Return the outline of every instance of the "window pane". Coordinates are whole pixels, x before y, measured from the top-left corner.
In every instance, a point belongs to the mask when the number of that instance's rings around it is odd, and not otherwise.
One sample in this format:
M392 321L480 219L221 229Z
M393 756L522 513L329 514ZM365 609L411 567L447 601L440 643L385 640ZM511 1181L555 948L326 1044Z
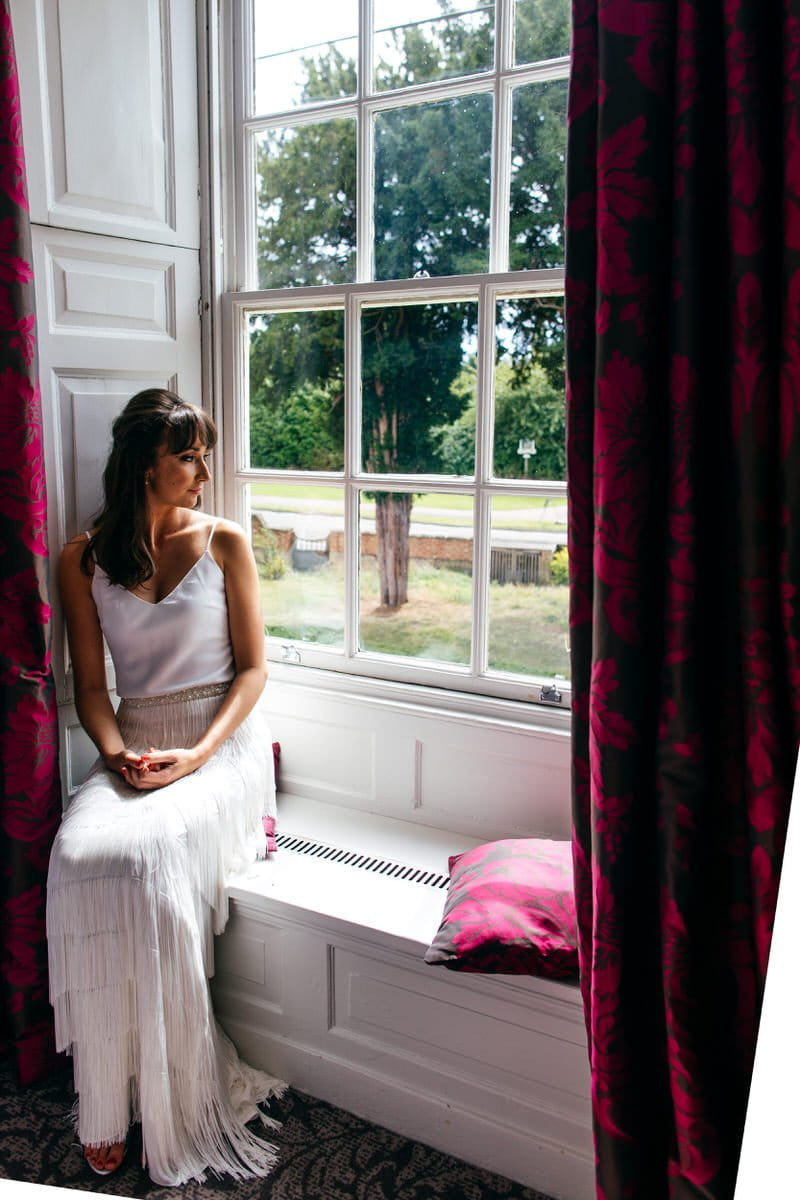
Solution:
M518 65L565 56L570 53L570 0L516 0L514 35L514 64Z
M250 484L251 532L260 580L266 632L290 643L300 642L315 643L342 649L344 642L343 520L343 491L335 488L290 486L279 482Z
M344 362L344 318L340 310L318 312L256 313L249 316L249 466L261 469L340 471L344 464L344 421L343 384Z
M377 90L394 88L492 69L494 54L494 0L477 0L453 4L445 16L440 0L375 0L375 24L374 55Z
M335 119L265 131L255 137L257 200L257 257L259 288L350 282L354 279L356 238L356 127L353 119Z
M408 278L423 270L434 276L486 271L488 265L492 115L492 98L490 93L397 108L377 114L375 121L375 271L377 279Z
M564 230L567 79L516 87L513 93L512 146L510 212L510 266L512 270L562 266L564 261Z
M523 299L504 299L497 302L497 349L494 390L493 474L498 477L564 481L566 477L563 301L557 297L532 297Z
M375 473L470 474L474 471L475 392L475 335L478 307L474 301L365 308L362 315L362 469Z
M255 83L255 114L285 110L304 102L333 99L354 95L356 90L358 0L339 0L334 4L327 0L293 0L292 5L282 5L263 0L254 0Z
M472 498L429 494L417 496L401 493L386 492L362 496L360 514L361 557L360 568L360 646L362 650L465 665L470 662L473 507Z
M537 676L569 676L568 597L566 550L566 498L493 497L491 504L491 559L488 644L489 666L492 670Z

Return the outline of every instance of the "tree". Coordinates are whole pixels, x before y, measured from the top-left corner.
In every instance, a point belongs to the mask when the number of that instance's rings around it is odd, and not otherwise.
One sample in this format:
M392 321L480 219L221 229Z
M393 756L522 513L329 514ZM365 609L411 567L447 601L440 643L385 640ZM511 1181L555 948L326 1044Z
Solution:
M524 376L517 376L507 357L497 363L495 378L495 405L493 467L497 476L511 479L524 477L524 464L518 450L519 439L534 437L537 449L534 464L535 477L542 479L563 479L565 474L565 411L562 391L552 385L544 367L534 363ZM467 474L473 471L475 447L475 364L473 360L461 373L452 387L468 399L456 422L433 429L445 470L454 474Z
M530 466L530 473L539 479L560 480L565 478L565 411L563 391L552 386L545 368L534 363L523 378L515 378L511 366L502 362L497 368L495 395L494 470L496 475L506 478L518 478L525 475L524 463L517 449L521 438L534 438L537 452Z
M278 405L260 404L251 405L250 418L250 453L252 466L275 469L340 470L342 466L342 443L332 431L332 401L327 389L305 381Z
M378 279L452 275L487 270L490 192L492 97L481 94L393 108L377 115L375 135L375 274ZM457 421L468 400L453 384L463 367L464 347L476 329L477 306L469 303L426 303L366 309L362 327L363 469L373 472L433 473L443 469L442 437L432 431ZM259 283L264 287L342 282L353 278L356 240L356 134L354 121L336 117L263 133L257 145ZM343 326L341 313L323 311L266 318L251 336L251 419L255 437L293 432L298 446L291 465L312 470L319 462L319 446L342 445ZM515 129L512 223L514 265L539 266L559 251L563 205L563 89L554 83L518 88ZM412 26L395 33L392 62L379 65L380 84L387 87L478 69L492 60L489 11L474 27L461 20L446 21L435 36ZM382 490L374 492L382 605L397 607L407 599L408 535L413 498L412 494ZM355 65L331 48L307 62L304 100L354 94ZM518 336L558 367L557 304L549 312L530 304ZM325 421L327 440L300 436L303 413L318 431ZM515 360L520 381L525 377L526 360L520 344ZM523 213L535 208L537 231L527 229ZM278 450L260 445L274 467ZM448 0L438 0L444 15L451 9ZM540 160L530 167L527 154ZM542 36L554 37L549 25Z

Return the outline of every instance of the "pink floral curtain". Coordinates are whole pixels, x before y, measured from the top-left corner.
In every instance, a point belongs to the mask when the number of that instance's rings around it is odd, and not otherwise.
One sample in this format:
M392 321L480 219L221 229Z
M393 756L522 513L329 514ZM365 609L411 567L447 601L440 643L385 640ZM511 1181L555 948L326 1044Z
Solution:
M568 462L573 680L574 844L582 979L591 1061L599 1200L726 1200L733 1197L800 732L800 13L797 6L743 0L574 0L567 209Z
M44 916L47 867L50 848L60 817L56 706L50 662L46 504L40 394L37 378L33 279L18 87L8 1L0 0L0 702L3 706L0 721L0 904L2 911L0 926L3 1049L12 1055L19 1080L26 1084L46 1074L54 1060L51 1014L48 997Z

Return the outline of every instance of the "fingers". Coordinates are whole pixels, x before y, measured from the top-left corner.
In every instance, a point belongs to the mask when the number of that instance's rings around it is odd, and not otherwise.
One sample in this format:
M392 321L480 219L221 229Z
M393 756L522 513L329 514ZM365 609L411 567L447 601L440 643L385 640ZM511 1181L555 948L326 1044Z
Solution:
M168 780L164 779L158 779L157 777L162 772L150 772L146 767L141 770L122 768L123 777L129 785L138 790L150 790L154 788L164 786Z
M159 751L151 748L143 757L147 766L151 769L165 765L174 765L178 760L177 752L170 750Z
M133 787L139 790L152 790L164 787L182 777L186 772L182 770L174 762L151 766L145 765L141 770L126 768L122 769L124 779Z
M194 760L189 751L180 749L158 750L152 748L140 756L130 755L129 762L121 767L122 776L131 786L140 790L149 790L166 786L194 770L198 764Z

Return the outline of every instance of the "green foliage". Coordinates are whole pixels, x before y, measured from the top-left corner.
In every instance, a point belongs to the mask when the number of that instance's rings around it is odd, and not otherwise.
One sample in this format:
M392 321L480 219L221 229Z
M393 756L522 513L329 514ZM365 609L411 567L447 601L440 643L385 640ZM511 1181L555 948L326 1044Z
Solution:
M552 387L543 368L534 364L522 379L515 379L508 365L502 362L496 369L494 468L496 475L508 478L524 477L524 464L517 450L520 438L534 438L538 452L529 464L529 476L541 479L561 480L565 478L565 411L563 394Z
M563 229L565 198L565 144L567 80L556 80L543 83L531 83L516 89L514 95L512 125L512 171L510 205L510 265L512 270L558 266L564 263Z
M356 231L356 133L354 120L345 118L268 131L257 141L258 207L258 275L261 288L348 282L354 278Z
M431 432L433 424L456 419L464 403L451 387L463 361L462 335L474 327L478 312L475 304L431 304L377 308L366 311L362 325L362 420L365 466L367 470L421 472L438 470L441 462Z
M534 363L522 378L516 376L510 363L502 361L496 367L495 391L494 471L497 476L511 479L524 477L524 463L517 450L520 438L535 438L537 452L529 467L530 477L559 480L565 478L565 413L562 393L553 388L543 367ZM432 429L432 435L437 442L444 470L454 474L471 474L474 470L475 422L475 363L464 369L452 389L466 398L465 407L455 422Z
M487 270L492 97L482 94L452 100L409 104L378 114L376 128L375 260L377 278L409 277L421 270L439 276ZM475 399L456 386L463 369L463 345L476 331L477 305L452 303L366 309L362 329L363 372L362 383L364 467L383 471L472 473ZM267 130L256 142L259 286L264 287L337 283L354 278L356 242L356 122L338 118ZM342 456L344 329L341 311L323 311L253 317L250 362L253 465L302 469L340 469ZM563 317L560 300L538 298L509 302L503 351L511 363L498 390L497 469L513 478L522 474L516 444L520 435L537 437L536 475L563 479ZM565 82L552 81L516 89L512 141L511 268L544 267L563 260ZM489 12L470 20L459 18L396 31L393 54L377 66L378 87L387 88L484 69L492 57L492 18ZM517 41L527 61L567 53L569 12L567 0L525 0L517 6ZM330 47L305 61L304 101L355 92L355 64ZM451 9L447 0L439 0L443 19Z
M521 86L514 91L512 127L512 169L510 227L510 265L512 270L563 265L563 228L565 205L565 144L567 80L558 80ZM517 0L515 27L516 61L522 63L568 55L570 44L570 0Z
M515 34L516 62L520 64L568 55L570 47L570 0L517 0L515 7Z
M492 107L491 96L484 94L398 108L379 115L376 122L375 191L375 271L378 279L405 278L425 269L432 276L452 275L486 271L488 264Z
M555 584L560 585L568 584L569 580L569 567L568 550L566 546L562 546L556 550L551 559L550 566L551 581Z
M493 13L488 10L469 23L461 19L442 22L437 28L427 24L424 29L411 25L395 31L392 37L392 64L383 59L377 64L376 77L379 90L429 82L456 74L468 74L491 67L493 56ZM440 7L444 16L451 7L447 0L440 0Z
M563 301L559 298L537 296L516 299L503 305L502 323L510 333L508 351L516 383L523 383L530 371L542 366L546 372L551 385L563 396L565 388L564 323Z
M273 531L264 527L258 522L254 522L252 538L254 553L260 578L267 581L273 581L282 579L286 571L286 565L278 547L277 537Z
M311 428L301 438L304 448L314 439L338 445L338 467L341 467L344 422L343 401L343 352L344 328L342 312L325 310L314 312L258 314L251 318L250 355L249 373L250 381L251 428L261 422L264 432L257 435L258 459L252 465L271 466L268 438L279 409L289 410L289 423L296 427L304 415ZM309 402L309 392L298 403L294 393L302 393L309 384L327 396L327 404ZM302 469L311 469L312 464L303 460L298 452L295 465ZM263 407L273 411L273 415L262 418L258 415Z
M337 398L331 396L326 388L309 383L303 383L294 391L269 403L252 404L250 412L250 433L251 465L256 468L322 470L341 470L343 465L343 442L337 427Z

